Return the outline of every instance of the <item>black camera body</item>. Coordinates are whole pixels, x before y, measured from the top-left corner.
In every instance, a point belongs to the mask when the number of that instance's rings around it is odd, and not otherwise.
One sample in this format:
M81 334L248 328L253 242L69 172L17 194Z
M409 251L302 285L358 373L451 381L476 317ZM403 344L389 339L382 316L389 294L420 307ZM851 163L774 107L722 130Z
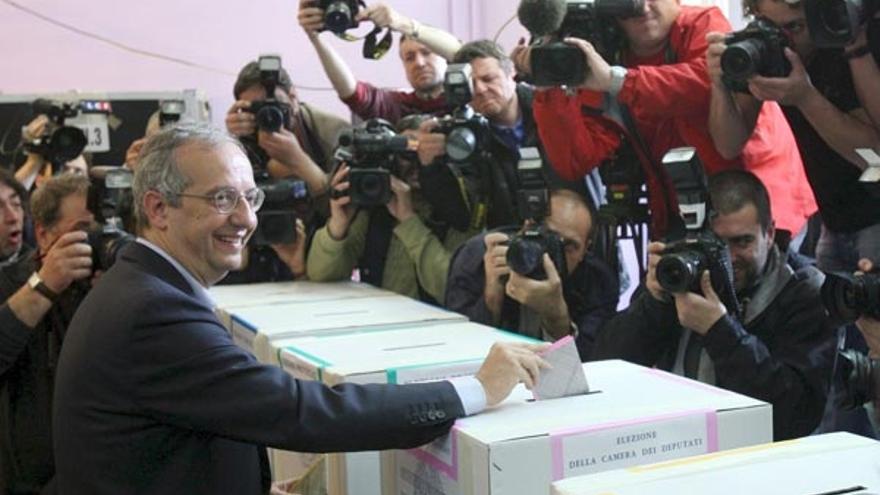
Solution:
M508 266L516 273L537 280L546 280L548 276L543 265L543 256L546 252L552 261L557 272L561 278L565 278L568 272L565 254L565 244L560 235L543 225L526 228L522 232L512 235L508 242L508 249L506 257Z
M131 187L134 174L125 167L93 167L90 171L91 182L86 205L95 218L96 225L87 232L88 242L92 249L92 270L107 270L113 265L121 249L130 243L135 241L136 237L126 231L126 225L130 228L134 227L133 210L133 199Z
M349 194L353 205L361 207L370 207L386 205L391 199L393 195L391 188L391 175L399 176L398 158L411 152L411 144L408 136L397 134L391 124L381 119L370 119L362 125L340 135L339 142L341 148L337 155L337 159L347 162L351 169L349 173Z
M254 245L292 244L296 242L298 238L296 227L296 219L306 219L312 214L312 200L305 182L297 179L281 179L279 180L262 180L257 183L258 187L265 193L265 201L257 214L258 226L253 235L251 241Z
M791 71L791 65L784 53L784 49L790 46L789 38L784 31L770 21L760 18L751 22L742 30L728 34L725 40L727 46L721 57L722 77L726 86L734 91L748 93L747 79L756 75L767 77L786 77Z
M822 302L830 317L840 324L851 323L863 316L880 319L880 273L874 272L856 275L846 272L826 272L821 291Z
M838 392L835 404L845 410L859 408L864 404L877 400L880 396L880 360L870 358L864 354L852 349L846 349L838 352L833 373L834 381L834 387Z
M862 26L867 23L868 39L876 60L880 47L878 43L877 22L873 19L874 15L880 7L880 1L876 0L804 0L804 12L812 41L818 48L842 48L852 43L856 38Z
M80 115L80 103L58 103L43 99L36 99L32 105L34 115L45 114L48 118L50 123L45 134L37 138L34 142L24 144L29 152L38 154L51 163L55 172L59 170L63 164L78 157L84 150L88 143L85 133L79 128L65 125L65 120Z
M727 245L711 232L698 232L684 239L668 244L656 268L656 279L663 289L671 293L683 293L690 292L702 294L700 277L703 271L708 270L710 275L713 288L728 286L733 287L733 271Z
M320 0L319 6L324 12L324 21L325 29L339 35L350 29L358 27L358 23L356 17L360 9L360 4L358 0Z
M576 0L566 2L566 14L558 32L544 40L538 40L533 46L531 52L531 82L537 86L576 86L584 83L589 75L589 67L584 54L580 49L563 42L563 38L574 37L589 41L603 58L610 61L620 46L623 38L614 18L627 18L642 15L644 11L644 0Z
M439 124L434 131L446 135L446 154L450 162L458 164L469 164L484 152L490 135L489 121L482 115L474 111L470 104L473 94L470 64L449 64L444 76L444 94L452 112L439 120Z
M255 115L257 129L269 132L278 132L281 128L290 126L291 110L289 104L279 101L275 96L280 78L280 73L282 65L280 56L274 55L261 55L258 60L261 83L265 91L266 97L263 101L254 101L247 110Z

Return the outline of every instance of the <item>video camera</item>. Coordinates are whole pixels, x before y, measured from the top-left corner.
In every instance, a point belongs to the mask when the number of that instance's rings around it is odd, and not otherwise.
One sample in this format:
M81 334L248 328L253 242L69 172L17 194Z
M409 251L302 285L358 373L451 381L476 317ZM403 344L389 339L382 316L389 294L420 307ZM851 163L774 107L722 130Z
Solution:
M604 59L611 61L621 46L622 35L615 20L639 16L644 14L644 0L569 0L565 2L564 16L558 29L546 36L548 33L531 31L534 40L530 60L531 82L537 86L577 86L586 81L590 69L584 54L580 49L562 41L569 36L589 41ZM561 0L530 0L536 8L547 8L552 6L543 4L559 2ZM520 16L521 22L527 27L535 24L522 17L529 17L530 12L523 12L521 3Z
M66 119L77 117L81 110L80 103L59 103L44 99L36 99L32 105L34 115L45 114L50 121L45 134L36 138L33 142L25 143L25 148L30 152L38 154L53 165L53 171L57 173L66 162L74 159L82 153L88 144L87 135L79 128L65 125Z
M747 79L756 75L767 77L786 77L791 71L791 65L785 55L784 49L790 45L789 38L784 31L769 20L760 18L751 22L742 30L728 34L725 40L727 46L721 56L722 79L726 86L733 91L749 93Z
M486 153L490 130L488 120L482 115L474 111L470 104L473 97L473 93L470 64L449 64L444 76L444 94L451 109L451 113L439 120L439 125L434 132L446 134L446 154L450 162L461 165L472 164L475 159L482 156Z
M112 266L122 248L135 240L135 237L126 231L126 225L133 228L133 200L132 191L133 171L123 167L92 167L89 172L91 181L86 205L98 224L87 232L88 242L92 249L92 270L107 270Z
M804 0L804 12L812 41L818 48L842 48L852 43L856 38L862 27L866 25L868 42L875 60L880 61L880 21L874 19L874 15L880 8L880 1L876 0Z
M736 296L732 264L727 246L710 228L711 204L702 165L693 147L671 149L663 158L662 163L666 166L677 193L680 214L679 231L672 234L674 240L669 241L656 267L656 278L662 288L671 293L683 293L690 292L702 294L701 279L703 271L708 270L712 286L730 314L739 315L740 306Z
M880 319L880 273L874 272L856 275L845 272L826 272L821 291L822 302L830 317L840 324L851 323L863 316Z
M520 185L517 204L520 217L528 222L522 231L511 236L508 242L507 263L513 271L536 280L544 280L548 277L543 265L543 254L548 253L560 277L564 278L568 274L565 253L565 243L559 234L549 229L544 222L550 211L550 201L549 192L542 169L542 162L537 148L525 148L520 151L522 156L517 169Z
M166 126L178 123L181 119L185 112L185 102L182 100L162 100L159 105L159 124L160 128L165 128Z
M351 168L349 175L350 188L347 194L351 197L352 204L361 207L373 207L387 204L392 198L390 175L399 176L398 160L400 156L409 155L413 150L413 144L407 136L397 134L390 123L381 119L370 119L361 125L341 134L339 138L340 148L337 152L337 160L346 162ZM335 191L331 194L337 198L339 193Z
M296 220L308 218L312 212L312 203L306 183L302 180L290 179L280 179L278 180L262 180L257 182L258 187L265 193L265 199L263 205L257 213L258 225L250 241L256 245L285 244L294 244L297 240Z

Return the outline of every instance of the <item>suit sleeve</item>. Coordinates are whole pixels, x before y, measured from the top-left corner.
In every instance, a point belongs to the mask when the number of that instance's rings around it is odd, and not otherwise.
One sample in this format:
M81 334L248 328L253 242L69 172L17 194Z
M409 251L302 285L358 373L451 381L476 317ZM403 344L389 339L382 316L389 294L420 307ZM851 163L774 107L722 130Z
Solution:
M561 89L556 88L543 91L536 91L533 106L533 114L537 125L541 143L554 169L564 180L579 180L602 162L611 156L621 143L621 135L615 124L598 114L602 96L596 92L581 91L577 97L569 97ZM595 115L582 115L583 106L597 109Z
M641 65L628 69L626 78L617 99L628 106L633 112L637 120L699 115L707 114L710 96L710 80L707 72L706 53L708 46L705 37L711 31L730 32L730 25L717 7L712 7L695 16L690 26L684 26L682 45L678 51L676 63L661 65Z
M343 384L331 388L314 381L296 380L278 367L261 364L251 355L237 346L207 308L192 300L181 302L180 298L167 297L152 302L165 310L136 326L132 344L132 380L137 406L158 421L197 431L202 431L239 441L304 452L354 451L416 447L446 433L456 419L464 414L460 400L450 382L407 385L365 385Z
M349 227L346 237L341 240L335 240L330 236L327 225L315 232L307 257L306 264L308 278L313 281L324 282L346 280L350 279L352 272L363 252L369 223L369 215L363 210L358 212Z
M0 383L4 380L7 372L14 367L20 356L25 350L33 335L34 330L29 328L17 318L7 303L0 305Z

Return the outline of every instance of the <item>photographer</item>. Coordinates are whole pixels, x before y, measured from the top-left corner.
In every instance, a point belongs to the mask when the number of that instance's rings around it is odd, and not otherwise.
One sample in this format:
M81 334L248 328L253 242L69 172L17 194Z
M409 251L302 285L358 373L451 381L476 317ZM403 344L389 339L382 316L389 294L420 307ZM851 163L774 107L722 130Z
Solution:
M449 262L452 252L475 232L457 230L434 220L432 208L422 198L418 176L420 164L412 162L409 158L399 157L398 161L398 176L390 176L392 197L388 203L370 208L357 208L352 203L352 197L348 195L330 200L331 214L326 226L316 232L306 261L309 279L317 281L348 280L355 266L360 269L361 280L407 296L442 303L446 284ZM332 187L339 192L351 191L350 166L343 163L332 179ZM417 129L428 116L412 115L402 119L397 127L406 136L418 137Z
M42 155L34 151L28 150L26 162L15 172L16 180L29 190L35 186L39 186L46 171L46 166L51 164ZM22 142L29 143L34 141L47 133L50 123L49 118L45 115L38 115L23 129ZM75 158L66 162L61 169L61 173L69 173L87 175L88 171L88 165L83 155L79 155Z
M31 206L39 248L36 252L20 244L26 191L4 171L0 171L0 212L4 222L0 230L0 245L6 258L0 265L0 287L3 303L0 307L0 417L4 418L0 444L0 493L39 494L53 477L51 421L52 398L55 368L65 331L88 287L88 280L92 275L91 249L84 231L93 224L93 217L86 207L86 198L89 181L84 176L64 175L47 180L33 195Z
M457 251L451 263L446 293L446 307L464 314L474 321L511 330L538 339L552 341L573 334L582 360L588 356L598 327L615 313L618 301L618 282L614 271L588 251L595 226L592 208L582 196L570 190L558 189L550 192L550 213L543 222L552 235L559 236L563 247L566 270L560 274L548 253L543 255L542 266L546 279L535 279L513 270L508 262L512 229L502 229L472 238ZM533 227L530 220L523 228Z
M823 225L816 251L817 265L824 270L854 271L858 258L875 256L880 250L880 198L873 196L858 179L866 165L854 150L858 148L877 148L880 144L879 128L870 119L858 94L879 93L880 86L870 70L872 55L860 49L865 43L845 49L817 48L813 42L802 2L787 2L780 0L749 0L744 3L745 12L771 20L791 38L791 48L785 48L785 56L792 69L787 77L764 77L759 75L748 79L748 89L753 96L740 94L734 104L720 80L719 58L724 49L724 36L718 33L709 34L708 62L713 80L713 111L710 126L716 142L730 142L735 149L738 140L751 134L754 124L753 114L756 108L777 102L781 105L799 146L806 173L818 203Z
M758 120L758 129L739 154L728 154L716 147L707 129L709 117L710 82L706 69L706 33L726 29L729 25L719 9L683 6L676 0L645 1L641 16L614 19L623 39L619 46L609 47L609 53L599 53L595 47L582 39L567 38L566 43L579 47L585 56L589 74L575 97L566 96L559 88L538 92L535 103L535 118L550 160L562 176L571 179L592 170L614 151L616 144L609 126L626 136L636 147L640 156L652 214L652 238L661 238L665 235L670 217L676 210L677 201L664 169L660 166L661 158L671 147L694 146L709 175L728 169L743 168L758 175L770 191L780 245L787 245L787 239L799 233L816 207L798 159L796 146L777 105L765 105ZM518 69L529 72L529 49L522 47L515 52ZM592 135L595 139L583 138L580 134Z
M401 33L399 40L399 54L412 91L404 91L380 89L367 82L357 80L348 65L329 43L320 37L320 31L324 29L324 11L317 0L300 0L298 20L316 50L325 71L340 99L361 119L381 118L393 123L407 115L419 113L440 113L446 108L442 85L443 75L446 69L446 60L451 58L462 44L453 36L439 29L424 25L400 14L384 3L374 3L356 15L356 21L371 21L378 27Z
M767 191L757 177L746 171L724 171L709 178L709 192L716 214L711 220L711 229L727 246L733 269L733 290L745 308L740 315L720 301L718 290L709 279L724 278L706 270L699 274L699 293L693 291L670 293L663 289L658 267L667 245L651 242L647 280L627 310L611 320L599 332L592 359L622 358L646 366L654 366L772 403L774 416L773 430L776 441L810 434L819 423L825 406L834 353L834 328L824 313L820 296L823 275L812 266L794 270L774 244L775 231Z

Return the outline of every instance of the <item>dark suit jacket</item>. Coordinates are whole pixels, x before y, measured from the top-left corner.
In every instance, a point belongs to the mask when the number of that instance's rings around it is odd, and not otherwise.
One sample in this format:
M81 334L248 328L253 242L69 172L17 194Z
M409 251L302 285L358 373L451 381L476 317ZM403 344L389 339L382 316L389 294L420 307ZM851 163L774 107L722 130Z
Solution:
M195 297L187 281L165 259L141 244L128 246L83 303L69 329L59 363L53 418L57 477L60 494L255 494L268 492L264 446L308 452L349 451L415 447L446 433L456 418L463 415L462 403L449 382L404 386L347 384L329 388L315 382L295 380L277 367L259 364L254 357L236 346L206 303Z

